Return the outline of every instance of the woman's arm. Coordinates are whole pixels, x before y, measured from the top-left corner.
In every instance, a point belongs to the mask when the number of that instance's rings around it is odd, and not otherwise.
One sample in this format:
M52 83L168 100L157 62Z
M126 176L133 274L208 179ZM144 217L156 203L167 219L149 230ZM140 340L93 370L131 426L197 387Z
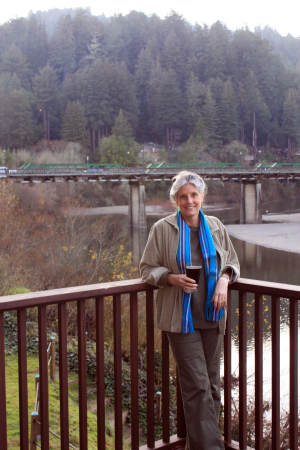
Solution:
M218 310L219 310L226 305L227 301L228 293L228 286L231 274L232 273L228 270L229 271L223 272L216 285L213 298L212 300L214 303L214 308Z
M162 237L161 230L158 230L159 222L153 225L150 231L148 239L140 264L140 270L143 281L157 286L161 288L168 286L178 286L184 289L187 288L196 290L197 288L195 281L189 278L184 274L174 274L171 267L165 267L163 262L164 260L163 255L171 250L170 248L166 248L166 240Z
M140 264L140 270L141 276L143 281L163 288L166 284L164 283L160 286L160 280L165 278L172 268L162 266L163 256L162 240L158 238L157 224L154 224L151 229L149 235L148 239Z

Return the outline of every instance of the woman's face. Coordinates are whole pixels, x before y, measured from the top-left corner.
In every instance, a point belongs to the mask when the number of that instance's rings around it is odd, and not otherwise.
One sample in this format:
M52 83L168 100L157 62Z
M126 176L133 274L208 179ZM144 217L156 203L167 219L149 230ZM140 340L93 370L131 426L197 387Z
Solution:
M201 195L195 185L191 184L186 184L178 191L177 195L176 204L183 218L188 225L193 226L199 226L199 211L202 205L204 197L204 193Z

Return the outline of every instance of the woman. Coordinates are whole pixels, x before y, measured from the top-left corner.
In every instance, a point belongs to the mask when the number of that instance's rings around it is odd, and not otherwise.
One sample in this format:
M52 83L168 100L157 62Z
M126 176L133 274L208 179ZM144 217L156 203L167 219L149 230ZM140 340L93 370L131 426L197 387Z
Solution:
M234 249L224 226L217 218L204 215L201 210L204 198L205 184L202 178L197 175L184 171L174 177L170 193L171 200L177 207L176 213L158 221L151 229L146 247L140 265L142 280L159 287L157 298L157 324L159 329L166 331L177 365L185 415L187 431L186 450L211 450L224 449L218 426L220 403L220 370L221 336L225 333L225 329L228 283L236 280L239 275L239 263ZM199 283L185 275L186 264L202 266Z

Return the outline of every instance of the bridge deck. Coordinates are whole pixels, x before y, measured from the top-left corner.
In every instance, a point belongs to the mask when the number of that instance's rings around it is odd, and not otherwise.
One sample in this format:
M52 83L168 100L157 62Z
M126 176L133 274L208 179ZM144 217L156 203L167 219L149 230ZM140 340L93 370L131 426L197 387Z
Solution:
M73 182L83 182L87 181L94 182L102 182L111 181L115 182L126 181L138 182L151 181L170 181L178 172L178 168L151 169L131 168L118 168L108 169L101 172L85 171L81 169L71 168L70 169L60 168L57 169L50 168L46 169L20 169L10 173L0 173L0 178L8 179L14 182L21 183L60 182L64 181ZM300 168L263 168L254 169L238 168L237 167L224 169L216 168L210 168L206 169L200 168L193 168L193 172L197 173L207 180L240 181L260 181L264 179L300 179Z

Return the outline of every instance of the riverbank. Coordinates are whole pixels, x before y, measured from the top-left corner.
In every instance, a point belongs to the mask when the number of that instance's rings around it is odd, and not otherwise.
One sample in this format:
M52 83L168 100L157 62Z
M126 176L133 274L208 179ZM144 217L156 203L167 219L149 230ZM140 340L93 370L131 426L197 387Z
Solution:
M226 227L230 236L258 245L289 252L300 253L300 213L296 213L292 214L273 214L263 215L263 224L247 224L227 225Z

